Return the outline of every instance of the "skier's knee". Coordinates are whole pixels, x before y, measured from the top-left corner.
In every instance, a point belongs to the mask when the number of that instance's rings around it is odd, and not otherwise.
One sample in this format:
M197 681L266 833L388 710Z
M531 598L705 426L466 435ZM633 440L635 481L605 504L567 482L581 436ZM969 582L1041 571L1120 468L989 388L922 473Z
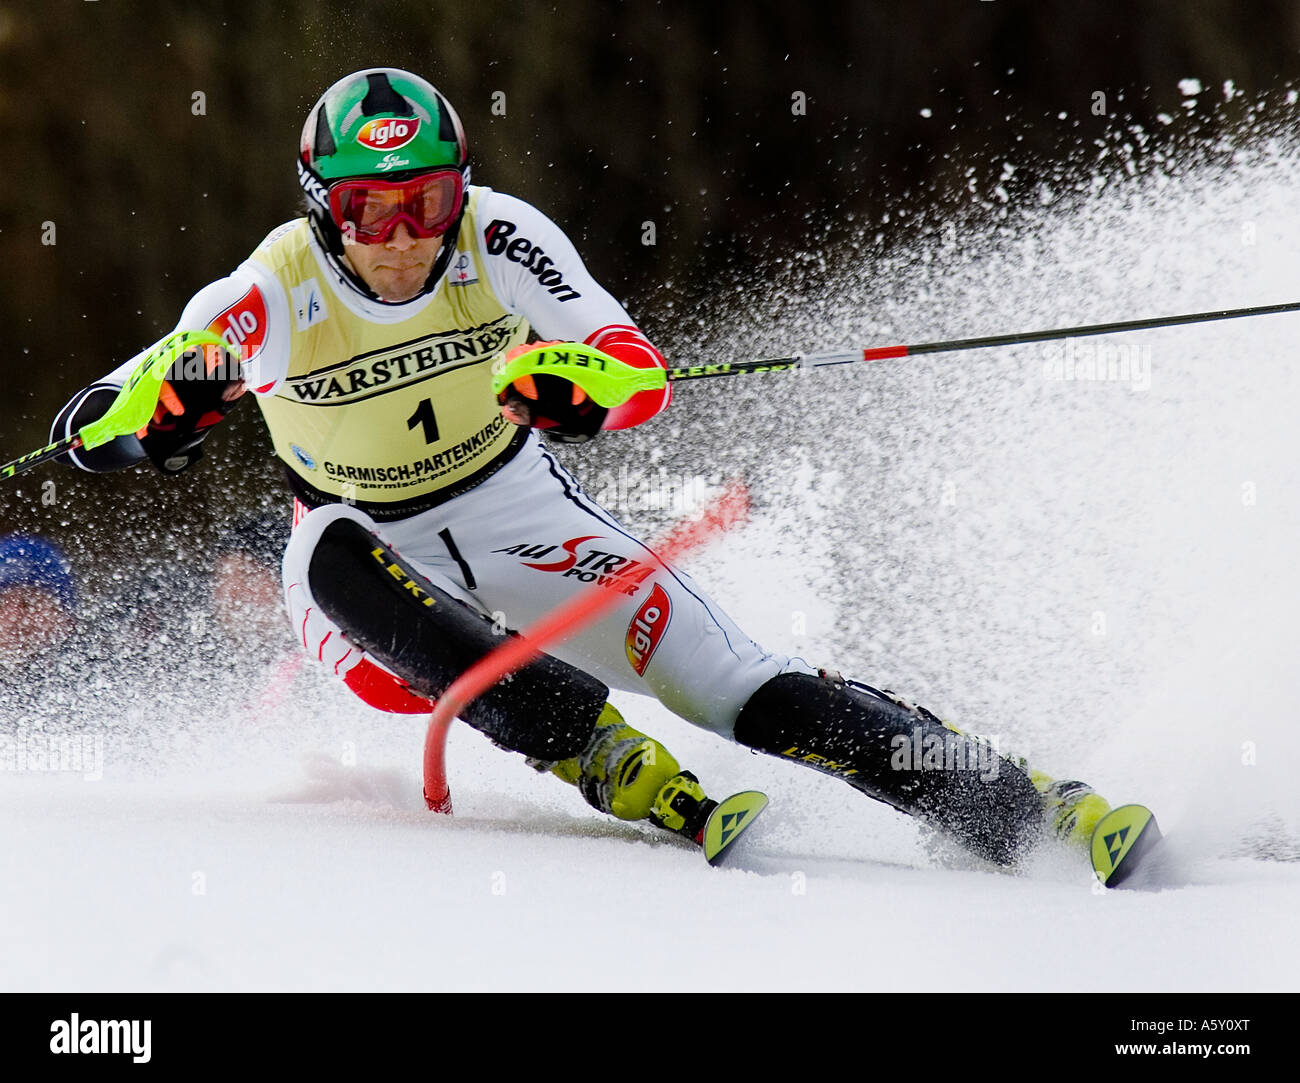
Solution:
M305 646L343 675L348 650L377 660L415 696L436 700L463 672L503 642L503 635L487 617L459 601L382 542L374 522L353 507L334 505L308 513L297 528L284 557L286 596L292 613L302 612L304 627L311 624L313 609L322 614L339 636L306 634ZM594 677L544 654L476 699L464 712L463 719L503 747L539 758L556 761L576 754L588 744L609 689Z
M891 736L910 732L917 720L900 706L864 686L855 689L842 680L806 673L783 673L765 683L749 698L737 717L734 733L736 741L753 749L789 759L860 786L880 778L887 769Z

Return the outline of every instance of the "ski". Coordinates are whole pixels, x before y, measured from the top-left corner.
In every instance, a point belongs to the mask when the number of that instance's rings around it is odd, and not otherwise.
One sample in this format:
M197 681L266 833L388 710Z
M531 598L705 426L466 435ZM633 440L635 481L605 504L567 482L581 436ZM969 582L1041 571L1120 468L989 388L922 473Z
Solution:
M1152 812L1143 805L1129 804L1111 810L1098 823L1091 838L1091 860L1097 876L1106 887L1142 887L1141 878L1133 879L1133 874L1139 871L1144 861L1163 836Z
M700 839L708 863L715 866L723 862L732 852L732 848L736 841L751 825L768 804L767 795L757 791L744 791L723 799L710 814L703 828Z

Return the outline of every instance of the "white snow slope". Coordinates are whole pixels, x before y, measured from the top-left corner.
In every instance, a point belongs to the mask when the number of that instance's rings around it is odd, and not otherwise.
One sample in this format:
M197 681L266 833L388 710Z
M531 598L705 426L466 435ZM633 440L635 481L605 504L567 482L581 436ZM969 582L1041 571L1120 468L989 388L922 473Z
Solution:
M1143 801L1158 811L1182 885L1155 892L1097 891L1081 858L1053 854L1012 875L937 850L912 822L826 778L722 743L642 699L615 697L631 721L659 737L717 793L757 786L773 797L740 867L711 869L683 844L595 814L570 790L459 726L450 741L454 818L428 814L419 795L423 720L378 715L323 679L301 679L293 706L181 726L174 710L150 724L177 728L174 755L145 771L109 739L102 779L38 770L0 772L0 988L7 990L1279 990L1296 988L1300 886L1294 601L1300 578L1298 314L1056 345L922 358L800 376L774 396L775 375L683 391L665 430L605 439L641 455L676 430L687 459L740 442L768 448L749 478L759 503L753 522L685 564L758 641L901 691L1062 775L1088 779L1114 802ZM1069 201L1049 191L999 220L996 194L983 233L890 225L899 249L804 262L777 323L740 315L712 356L753 356L757 340L806 349L941 338L1290 300L1300 295L1300 160L1262 136L1215 164L1101 172ZM1107 379L1078 378L1097 342L1140 349ZM632 505L616 508L638 529L655 526ZM695 357L685 329L675 352Z

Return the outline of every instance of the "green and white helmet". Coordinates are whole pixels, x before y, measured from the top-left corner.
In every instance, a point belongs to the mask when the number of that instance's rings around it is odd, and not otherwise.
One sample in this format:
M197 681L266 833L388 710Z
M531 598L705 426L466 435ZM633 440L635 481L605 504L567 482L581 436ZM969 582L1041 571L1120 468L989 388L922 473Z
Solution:
M311 110L303 127L297 166L298 178L306 196L312 229L341 272L363 294L374 297L370 290L340 259L343 254L343 232L331 209L330 186L341 181L370 178L386 182L398 182L436 170L453 170L459 173L462 190L469 185L470 173L465 135L459 117L444 97L426 79L396 68L369 68L347 75L329 87ZM444 243L423 292L434 288L451 258L464 205L443 233Z

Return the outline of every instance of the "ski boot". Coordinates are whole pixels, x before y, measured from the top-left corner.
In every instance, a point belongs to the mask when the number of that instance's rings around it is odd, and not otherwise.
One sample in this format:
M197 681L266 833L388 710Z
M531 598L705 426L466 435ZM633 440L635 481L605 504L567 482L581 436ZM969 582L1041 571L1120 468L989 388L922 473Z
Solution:
M1095 827L1111 810L1109 803L1091 787L1082 782L1073 780L1053 780L1044 772L1028 769L1029 777L1042 797L1046 829L1059 840L1071 848L1088 852Z
M1153 813L1144 806L1132 804L1115 808L1089 785L1079 780L1055 780L1045 772L1030 767L1024 757L1005 755L1005 759L1027 775L1041 799L1044 832L1068 848L1087 856L1098 879L1106 887L1139 886L1148 871L1148 854L1163 838Z
M1024 758L1007 756L1007 760L1024 772L1032 782L1041 799L1044 832L1068 848L1087 857L1099 882L1107 887L1141 887L1154 878L1154 867L1147 857L1162 839L1162 834L1154 816L1146 806L1131 804L1114 808L1088 784L1077 780L1054 780L1045 772L1030 768Z
M553 764L529 761L536 769L546 770L577 788L589 805L619 819L629 821L649 819L659 792L680 770L678 762L664 746L628 725L612 705L605 704L592 737L585 749L577 755Z
M654 806L648 818L658 826L690 838L703 849L704 854L710 865L717 865L732 852L729 848L768 804L767 796L757 791L746 791L732 795L719 802L708 799L692 772L682 771L668 781L656 797Z
M702 845L704 826L712 812L718 807L718 802L707 797L695 775L688 771L680 771L669 779L659 790L647 818L658 827L684 836Z
M577 756L552 764L530 760L535 769L548 771L577 788L590 806L626 821L646 820L662 829L684 837L702 847L709 862L714 863L766 805L766 797L751 790L719 802L708 797L694 774L682 770L677 760L662 744L629 726L614 707L606 703L588 747Z

